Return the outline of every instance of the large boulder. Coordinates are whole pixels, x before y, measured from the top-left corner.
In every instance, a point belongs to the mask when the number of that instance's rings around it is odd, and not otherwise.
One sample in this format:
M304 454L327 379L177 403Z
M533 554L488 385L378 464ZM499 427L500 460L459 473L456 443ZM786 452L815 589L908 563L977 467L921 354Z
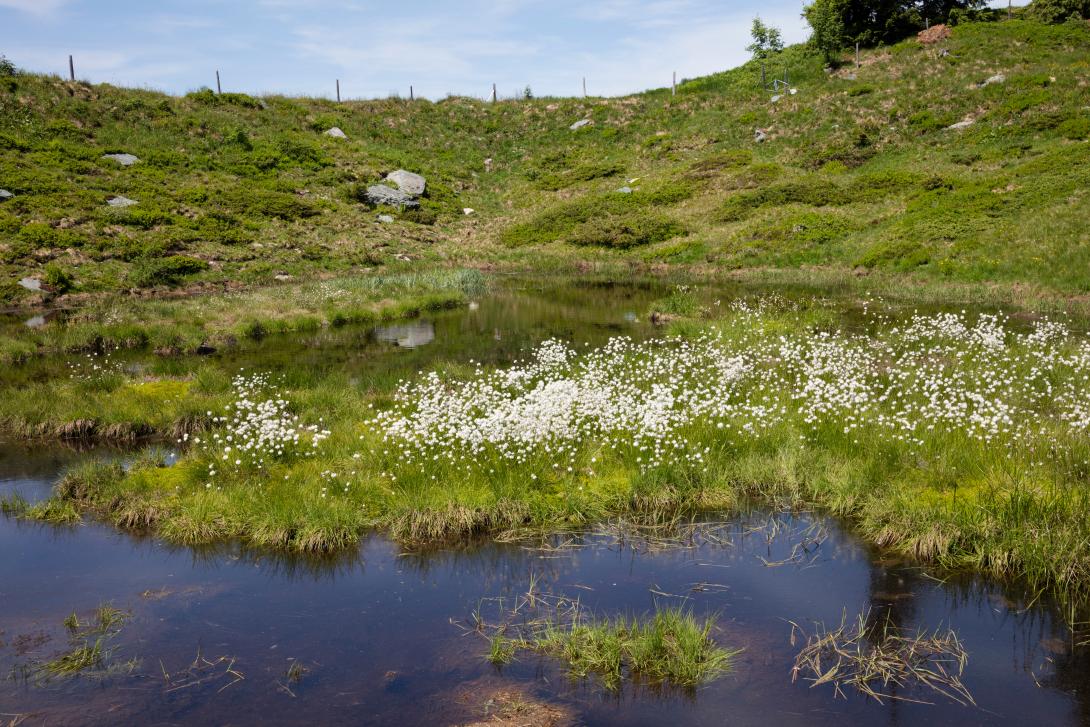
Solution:
M419 202L407 193L399 189L394 189L384 185L372 185L367 188L366 198L369 203L375 205L386 205L399 207L414 208L419 207Z
M392 182L397 185L398 189L413 198L419 197L424 194L426 187L426 179L422 176L405 170L399 169L387 175L386 180Z
M137 156L127 153L110 153L102 156L103 159L110 159L116 161L122 166L130 166L141 160Z
M5 189L0 189L0 201L5 201L14 197L15 195L9 191Z
M333 127L324 132L325 135L336 138L347 138L345 132L338 127Z

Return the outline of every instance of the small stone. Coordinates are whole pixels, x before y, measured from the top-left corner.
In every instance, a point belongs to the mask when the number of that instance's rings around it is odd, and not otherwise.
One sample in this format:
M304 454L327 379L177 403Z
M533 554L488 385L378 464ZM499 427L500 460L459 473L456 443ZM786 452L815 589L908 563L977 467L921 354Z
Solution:
M279 273L274 275L274 279L278 281L283 282L289 281L295 279L291 274L283 273Z
M767 140L768 136L766 131L761 129L755 129L754 134L754 139L755 143L762 143Z
M141 160L134 155L127 153L110 153L102 156L103 159L111 159L117 162L122 166L130 166Z
M633 194L633 189L629 186L623 186L614 191L621 194Z
M347 138L345 132L338 127L333 127L329 129L323 134L331 137L344 139Z
M130 199L123 196L116 196L108 199L107 204L112 207L119 208L123 208L138 204L138 201Z
M949 130L961 130L973 125L974 121L973 119L966 119L950 125L946 128Z
M582 119L572 124L569 128L574 131L582 128L592 123L591 119Z
M386 214L382 214L377 217L377 221L381 223L387 224L392 223L395 221L393 216Z
M15 195L9 191L4 189L0 189L0 201L5 201L14 197Z
M992 76L988 78L980 84L977 84L977 88L983 88L990 85L997 84L1001 84L1005 82L1006 78L1004 74L1000 73Z
M414 199L403 191L383 185L373 185L367 188L366 198L369 203L376 205L387 205L391 206L412 208L419 207L419 202Z
M770 100L772 104L773 103L777 103L782 97L782 95L778 94L772 96Z
M465 207L467 208L463 208L463 214L467 216L471 215L475 213L475 210L472 208Z
M206 343L201 343L195 350L195 354L205 356L215 353L217 349L213 346Z
M487 158L484 161L485 172L492 172L493 162L493 158Z
M19 280L18 284L28 290L37 292L42 290L41 286L42 284L40 279L28 277L25 277Z
M399 169L387 175L385 180L395 183L400 191L414 198L422 196L426 188L426 181L423 176L401 169Z

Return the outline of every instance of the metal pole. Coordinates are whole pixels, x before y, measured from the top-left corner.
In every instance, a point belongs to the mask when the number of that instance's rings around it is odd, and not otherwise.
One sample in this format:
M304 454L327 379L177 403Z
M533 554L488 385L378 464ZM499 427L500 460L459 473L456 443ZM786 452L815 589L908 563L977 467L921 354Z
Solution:
M586 79L584 76L582 80L583 94L584 98L588 97L587 96Z
M673 72L672 83L672 96L676 96L676 87L677 83L676 76L676 71Z
M412 85L410 85L410 101L414 100L414 90Z
M74 82L75 81L74 66L73 56L70 53L69 58L70 80Z
M497 90L496 85L497 84L493 83L492 88L492 101L494 104L497 100Z
M855 54L856 68L860 67L860 44L857 40Z
M336 81L336 98L338 103L342 102L341 101L339 82L339 78Z
M220 74L217 68L216 73L217 93L222 94L221 84L220 79Z

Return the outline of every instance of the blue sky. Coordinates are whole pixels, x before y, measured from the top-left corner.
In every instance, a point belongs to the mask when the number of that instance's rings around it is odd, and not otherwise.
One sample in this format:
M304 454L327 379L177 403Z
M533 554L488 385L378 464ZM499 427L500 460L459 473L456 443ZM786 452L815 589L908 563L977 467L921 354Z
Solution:
M781 28L787 43L804 40L809 32L800 17L802 0L711 2L696 0L585 0L464 0L455 4L432 1L239 0L232 2L161 0L128 3L109 0L0 0L0 52L30 70L67 74L67 55L73 53L78 77L94 81L153 88L179 94L214 82L219 68L225 90L333 96L335 79L341 79L342 97L376 97L398 92L406 96L411 83L417 94L437 99L450 92L484 97L495 81L501 95L512 95L529 84L537 94L575 95L585 75L591 94L616 95L669 84L672 70L687 78L734 66L745 60L750 21L756 15Z
M407 94L411 83L417 94L437 99L451 93L485 97L494 81L501 95L514 95L529 84L538 95L576 95L585 75L590 94L617 95L669 84L673 70L683 79L732 67L745 60L751 20L756 15L781 29L786 43L804 41L810 33L800 16L803 0L741 0L734 2L691 0L464 0L454 3L431 0L240 0L220 2L212 0L0 0L0 51L23 68L67 75L67 54L74 54L78 78L181 93L215 83L215 70L221 71L224 90L332 96L339 77L343 98Z

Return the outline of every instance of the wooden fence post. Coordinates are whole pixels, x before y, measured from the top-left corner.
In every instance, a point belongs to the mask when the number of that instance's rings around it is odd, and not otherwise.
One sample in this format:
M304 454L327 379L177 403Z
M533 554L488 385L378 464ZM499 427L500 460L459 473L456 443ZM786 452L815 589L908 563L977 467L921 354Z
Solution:
M855 64L857 68L860 67L860 44L857 40L856 44L855 55Z

